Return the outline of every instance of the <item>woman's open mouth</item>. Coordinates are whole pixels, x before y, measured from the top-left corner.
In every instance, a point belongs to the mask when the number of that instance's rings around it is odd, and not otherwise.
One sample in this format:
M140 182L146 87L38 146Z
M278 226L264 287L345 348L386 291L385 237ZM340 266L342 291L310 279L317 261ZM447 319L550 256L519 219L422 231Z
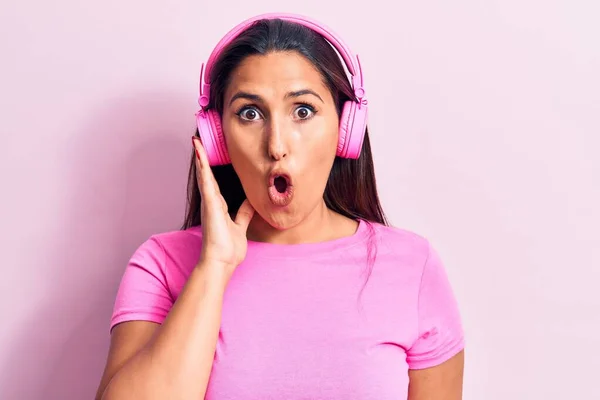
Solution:
M289 175L285 173L281 172L275 172L270 175L269 179L269 183L268 190L269 197L273 205L280 207L284 207L290 204L292 200L293 196L293 189L292 182Z

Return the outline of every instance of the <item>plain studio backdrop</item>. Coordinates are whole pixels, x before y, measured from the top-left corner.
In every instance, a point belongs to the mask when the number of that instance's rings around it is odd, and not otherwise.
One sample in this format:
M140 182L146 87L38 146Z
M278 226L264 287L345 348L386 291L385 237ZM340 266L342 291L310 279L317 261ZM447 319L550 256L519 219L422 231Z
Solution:
M336 30L361 57L370 101L370 125L379 187L384 205L393 224L428 237L441 252L461 306L467 335L465 400L600 400L600 292L600 155L600 3L594 0L378 1L366 2L308 0L285 6L277 0L219 2L138 0L101 2L20 0L2 2L0 16L1 249L0 312L0 398L4 400L68 400L93 399L109 346L108 326L117 285L130 254L152 233L178 228L182 220L200 65L221 36L235 24L256 13L278 11L298 12L317 18Z

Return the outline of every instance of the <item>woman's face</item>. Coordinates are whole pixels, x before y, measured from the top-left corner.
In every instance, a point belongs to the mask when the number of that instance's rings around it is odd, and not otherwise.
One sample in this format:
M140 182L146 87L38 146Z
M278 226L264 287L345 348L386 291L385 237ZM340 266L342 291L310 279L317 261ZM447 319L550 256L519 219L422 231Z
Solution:
M338 138L338 118L333 98L321 75L311 63L296 52L272 52L266 55L255 55L248 57L234 70L224 96L222 126L232 164L240 179L249 201L263 219L276 229L287 229L299 223L319 205L323 205L323 194L336 153Z

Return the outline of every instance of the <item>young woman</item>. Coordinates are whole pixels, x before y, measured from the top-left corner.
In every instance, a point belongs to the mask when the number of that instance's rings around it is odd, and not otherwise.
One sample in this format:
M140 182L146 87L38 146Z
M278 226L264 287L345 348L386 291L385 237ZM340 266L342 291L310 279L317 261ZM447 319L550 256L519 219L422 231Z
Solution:
M122 277L111 324L112 338L107 362L97 395L97 399L200 399L221 400L268 399L457 400L462 398L464 338L459 311L441 260L427 240L414 233L389 226L379 203L366 121L367 100L358 61L338 37L315 22L301 16L269 14L245 21L227 34L214 50L204 70L189 183L189 206L182 230L153 234L133 255Z

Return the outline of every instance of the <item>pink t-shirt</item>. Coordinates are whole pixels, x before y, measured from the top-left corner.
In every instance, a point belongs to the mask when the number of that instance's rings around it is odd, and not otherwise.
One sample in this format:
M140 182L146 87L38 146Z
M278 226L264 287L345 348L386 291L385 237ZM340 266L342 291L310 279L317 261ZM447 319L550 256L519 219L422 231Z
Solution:
M458 306L442 263L426 239L405 230L361 221L355 234L345 238L314 244L284 245L250 242L246 259L235 271L226 289L220 333L206 399L211 400L328 399L395 400L407 398L408 370L425 368L441 364L464 348L464 336ZM116 300L110 328L123 321L144 320L162 323L198 259L201 246L201 229L195 227L187 230L167 232L152 236L135 252L125 270Z

